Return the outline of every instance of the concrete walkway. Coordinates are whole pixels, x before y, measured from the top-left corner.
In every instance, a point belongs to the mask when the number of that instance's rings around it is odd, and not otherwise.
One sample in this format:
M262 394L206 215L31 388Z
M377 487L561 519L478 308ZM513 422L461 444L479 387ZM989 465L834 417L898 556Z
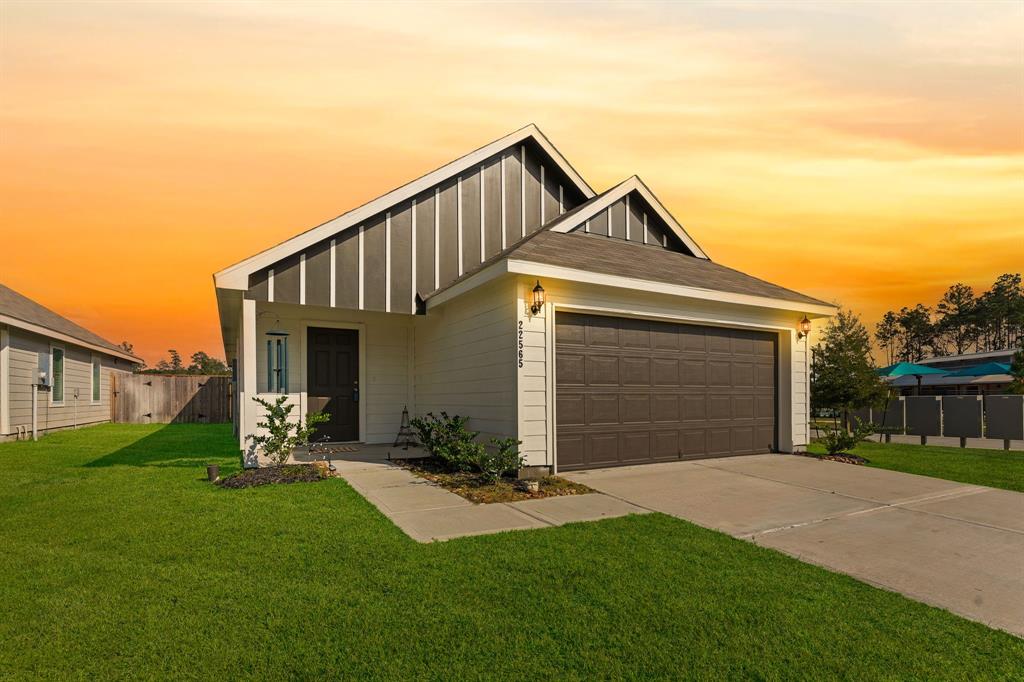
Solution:
M388 448L366 447L355 453L339 455L345 459L332 459L338 474L408 535L419 542L425 542L506 531L549 527L574 522L599 520L649 511L617 498L598 493L554 497L509 503L475 504L435 484L389 462L387 458ZM408 457L409 453L394 450L393 457Z
M796 558L826 567L1024 637L1024 494L890 471L787 455L755 456L605 469L563 475L644 509L662 512L788 553Z

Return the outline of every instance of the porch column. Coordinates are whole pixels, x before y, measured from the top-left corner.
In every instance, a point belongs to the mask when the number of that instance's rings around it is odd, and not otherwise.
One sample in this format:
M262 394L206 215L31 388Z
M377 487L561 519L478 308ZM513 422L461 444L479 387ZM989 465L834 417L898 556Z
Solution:
M243 298L240 331L239 329L240 351L239 384L238 388L239 398L239 446L244 453L249 448L245 439L247 435L255 432L255 412L252 400L257 394L256 339L256 301Z

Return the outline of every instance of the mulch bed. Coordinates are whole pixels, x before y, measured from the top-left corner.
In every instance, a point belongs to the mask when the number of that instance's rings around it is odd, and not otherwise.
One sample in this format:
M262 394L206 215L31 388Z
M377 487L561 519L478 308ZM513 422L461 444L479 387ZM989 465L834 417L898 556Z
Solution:
M284 484L319 481L331 476L324 463L288 465L250 469L246 469L214 482L218 486L237 489L254 487L271 484Z
M490 483L481 479L478 473L470 472L451 472L440 460L433 458L394 459L391 461L409 470L416 475L431 481L472 502L482 504L510 502L559 496L584 494L594 492L590 487L555 476L546 476L539 479L539 492L531 492L521 489L513 479L503 479L496 483Z
M812 453L803 451L802 455L822 460L834 461L848 464L861 465L868 463L868 459L849 453L838 453L833 455Z

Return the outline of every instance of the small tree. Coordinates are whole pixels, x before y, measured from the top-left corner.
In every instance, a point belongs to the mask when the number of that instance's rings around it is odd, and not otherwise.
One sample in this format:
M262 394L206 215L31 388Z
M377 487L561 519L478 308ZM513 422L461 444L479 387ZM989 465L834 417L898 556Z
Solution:
M842 411L844 425L851 409L883 403L889 388L877 374L871 355L870 335L858 317L850 311L841 310L829 322L824 331L822 341L812 349L811 390L812 408L830 408Z
M280 396L273 403L256 397L252 399L267 411L264 421L257 422L257 427L266 433L260 434L248 434L245 440L251 440L256 447L261 449L274 464L279 466L284 464L295 447L308 444L317 424L324 423L330 419L330 415L320 412L308 412L303 423L290 421L289 417L294 405L286 403L289 396Z

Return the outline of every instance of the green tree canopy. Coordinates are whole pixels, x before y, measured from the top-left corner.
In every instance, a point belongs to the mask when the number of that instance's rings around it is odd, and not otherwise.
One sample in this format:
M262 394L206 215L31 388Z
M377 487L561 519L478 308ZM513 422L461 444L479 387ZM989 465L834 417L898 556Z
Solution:
M871 354L871 338L867 329L852 311L841 310L829 322L824 330L821 341L812 349L811 388L812 408L830 408L840 410L846 415L851 409L883 403L888 392L888 387L878 375Z

